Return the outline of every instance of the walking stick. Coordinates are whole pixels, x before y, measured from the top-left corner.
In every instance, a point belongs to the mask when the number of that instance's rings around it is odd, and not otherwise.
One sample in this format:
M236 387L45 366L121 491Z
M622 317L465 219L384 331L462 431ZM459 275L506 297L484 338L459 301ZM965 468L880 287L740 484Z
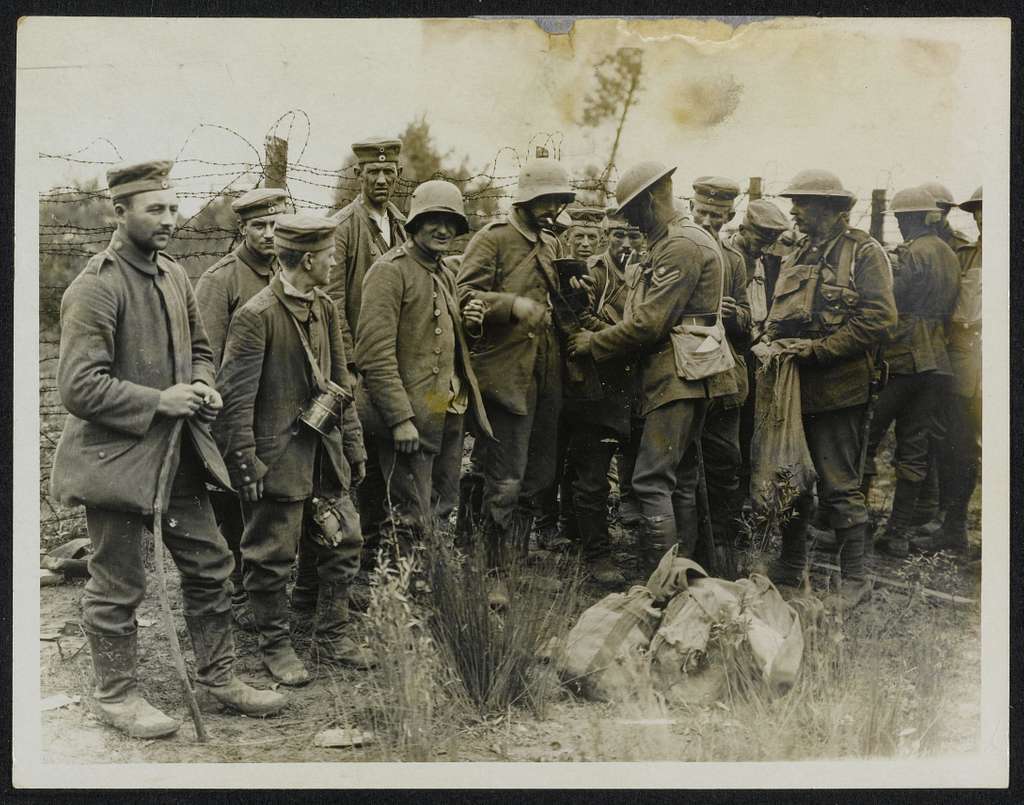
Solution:
M700 541L705 547L707 558L707 564L705 568L712 576L720 575L721 569L714 538L713 529L710 517L710 506L702 445L699 437L695 443L698 468L697 500L700 530L699 537Z
M158 478L153 507L153 519L154 551L158 582L158 592L161 604L163 625L169 642L172 657L195 728L198 742L206 742L208 738L196 698L190 683L173 619L167 590L162 533L162 524L164 503L163 498L175 446L178 442L184 422L184 418L177 418L173 425L170 438Z

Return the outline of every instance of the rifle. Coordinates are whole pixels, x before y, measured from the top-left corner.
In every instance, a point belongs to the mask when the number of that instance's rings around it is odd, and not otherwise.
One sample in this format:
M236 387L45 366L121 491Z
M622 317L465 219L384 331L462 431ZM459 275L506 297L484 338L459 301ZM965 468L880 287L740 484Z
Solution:
M860 432L861 440L858 467L858 477L862 483L866 462L871 426L874 414L874 409L881 392L887 384L889 377L889 364L881 358L881 348L875 352L874 368L870 384L868 401L862 418Z

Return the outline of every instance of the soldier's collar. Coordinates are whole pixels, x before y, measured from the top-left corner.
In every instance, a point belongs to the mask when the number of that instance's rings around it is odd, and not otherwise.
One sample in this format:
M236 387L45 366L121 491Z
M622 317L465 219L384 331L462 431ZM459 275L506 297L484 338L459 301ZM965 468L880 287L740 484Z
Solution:
M514 207L512 211L508 216L508 222L531 243L536 243L540 236L538 231L530 226L527 220L525 213L518 207Z
M267 277L274 273L274 269L275 257L267 259L256 253L250 249L244 240L236 251L237 256L251 269L260 276Z
M432 256L415 243L414 239L411 238L402 244L402 248L405 253L423 267L431 271L438 271L440 268L440 262L441 255Z
M109 249L134 268L151 276L156 276L158 272L162 273L166 271L166 267L160 264L159 252L147 254L138 248L130 238L116 230L110 242Z
M311 306L316 298L315 290L311 299L298 298L288 293L285 289L283 272L279 272L272 280L270 286L272 291L284 307L299 320L304 322L309 319Z

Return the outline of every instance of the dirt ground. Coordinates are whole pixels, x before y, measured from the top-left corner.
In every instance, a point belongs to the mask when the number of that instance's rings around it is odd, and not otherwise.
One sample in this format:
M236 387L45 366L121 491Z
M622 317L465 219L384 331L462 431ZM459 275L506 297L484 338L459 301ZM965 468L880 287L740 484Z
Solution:
M130 740L98 722L88 709L92 665L78 621L82 582L41 588L41 685L43 700L63 693L73 702L41 713L45 760L52 763L367 761L399 759L378 743L361 748L319 748L313 737L324 728L348 725L351 704L367 694L372 681L367 672L315 670L314 683L290 692L290 704L280 716L263 720L224 714L205 714L209 742L197 744L162 630L154 576L139 612L140 678L144 694L154 704L184 722L180 731L168 740ZM726 760L764 760L822 756L812 743L779 745L777 738L765 739L763 726L725 703L656 710L584 701L561 689L541 719L516 709L495 720L466 722L436 746L435 760L443 761ZM936 708L929 727L928 752L971 751L977 743L980 707L980 631L978 606L918 600L908 615L913 596L900 589L878 585L870 605L857 610L846 627L857 647L868 645L856 635L869 635L876 666L863 672L900 680L902 709L911 712L926 695ZM979 579L967 564L949 561L928 573L925 586L977 600ZM238 638L237 672L245 680L263 688L273 684L258 660L254 636L242 633ZM875 573L913 585L913 567L875 555L868 559ZM168 574L180 639L191 669L191 649L180 611L177 576ZM915 666L905 647L927 629L928 668ZM915 755L914 729L901 730L898 755ZM308 645L308 628L298 621L295 626L300 654ZM978 499L973 508L973 540L978 540ZM586 588L583 606L597 600L599 591ZM814 576L815 587L825 585L827 571L817 570ZM873 496L874 504L884 503L885 486ZM818 553L814 560L827 563L830 557Z

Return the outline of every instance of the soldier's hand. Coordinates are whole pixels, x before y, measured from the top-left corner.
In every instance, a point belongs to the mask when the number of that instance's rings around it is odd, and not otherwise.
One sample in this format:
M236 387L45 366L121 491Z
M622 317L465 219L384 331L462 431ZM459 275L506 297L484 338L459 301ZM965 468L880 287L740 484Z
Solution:
M414 453L419 447L419 435L416 427L411 420L407 420L395 426L392 429L396 452L407 453Z
M189 417L196 413L203 404L204 395L196 390L194 386L183 383L172 386L160 392L160 396L157 408L157 413L169 417Z
M241 499L245 502L251 503L259 501L262 497L264 484L262 478L252 483L242 486L239 491Z
M802 362L810 360L814 358L813 341L809 339L800 339L795 343L791 344L784 349L783 354L789 354L794 356L797 360Z
M474 298L467 302L462 309L462 315L465 326L477 332L479 331L483 324L487 308L485 303L482 299Z
M579 356L586 356L591 354L592 350L591 344L593 336L592 332L586 330L582 330L573 335L569 343L569 350L570 358L575 358Z
M351 485L358 486L362 483L366 475L366 461L357 461L350 464L351 472Z
M512 307L512 315L519 321L528 326L534 326L540 323L546 312L545 306L534 300L521 296L517 296L514 301Z
M217 416L223 407L223 401L221 395L214 389L200 382L196 382L191 385L203 396L203 403L198 411L196 415L198 419L204 422L212 422Z
M735 299L729 296L722 296L722 315L724 319L731 320L735 318L737 313L737 307Z

